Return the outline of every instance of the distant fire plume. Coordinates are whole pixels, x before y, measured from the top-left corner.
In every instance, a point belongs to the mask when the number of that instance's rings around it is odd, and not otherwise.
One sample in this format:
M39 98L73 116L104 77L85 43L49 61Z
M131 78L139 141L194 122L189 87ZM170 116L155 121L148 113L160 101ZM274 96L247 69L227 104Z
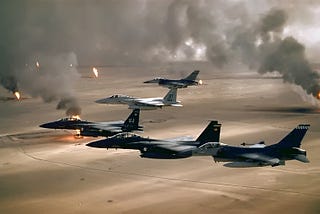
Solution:
M93 67L92 70L96 78L97 78L99 74L97 68L95 67Z
M80 115L71 115L71 119L77 120L81 120Z
M36 66L39 70L40 66L40 64L37 60L36 62Z
M15 92L14 93L14 94L18 101L19 99L20 101L21 96L19 92L17 91Z

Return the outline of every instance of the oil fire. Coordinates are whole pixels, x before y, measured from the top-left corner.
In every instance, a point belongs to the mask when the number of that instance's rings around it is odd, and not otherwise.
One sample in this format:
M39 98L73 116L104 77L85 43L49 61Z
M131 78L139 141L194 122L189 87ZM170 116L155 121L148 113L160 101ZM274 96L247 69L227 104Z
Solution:
M72 114L71 119L77 120L81 120L80 115L73 115Z
M19 99L20 101L20 97L21 97L19 92L17 91L15 92L14 93L14 94L18 101Z
M39 70L40 66L40 65L38 61L36 61L36 66Z
M98 71L96 67L93 67L92 70L96 78L97 76L98 78Z
M198 84L201 85L203 84L203 81L201 80L199 80Z
M316 97L318 99L320 99L320 91L319 91Z
M74 138L76 139L80 139L84 137L81 135L81 130L79 129L77 129L76 128Z

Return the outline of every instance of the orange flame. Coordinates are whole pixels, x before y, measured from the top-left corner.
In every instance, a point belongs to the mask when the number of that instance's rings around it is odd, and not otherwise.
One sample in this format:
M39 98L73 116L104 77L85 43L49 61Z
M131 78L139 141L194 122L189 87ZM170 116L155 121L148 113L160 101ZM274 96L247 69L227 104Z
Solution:
M14 93L15 97L16 95L17 100L20 100L20 96L21 97L19 92L17 91L15 92Z
M198 83L200 84L198 85L200 85L204 84L203 83L202 79L201 81L200 79Z
M317 99L320 99L320 90L317 95Z
M93 67L92 70L96 78L97 76L98 78L98 71L96 67Z
M80 115L73 115L72 114L71 119L80 120L80 118L81 120Z
M76 134L74 136L75 140L76 139L84 138L81 136L81 132L80 129L77 129L75 130Z

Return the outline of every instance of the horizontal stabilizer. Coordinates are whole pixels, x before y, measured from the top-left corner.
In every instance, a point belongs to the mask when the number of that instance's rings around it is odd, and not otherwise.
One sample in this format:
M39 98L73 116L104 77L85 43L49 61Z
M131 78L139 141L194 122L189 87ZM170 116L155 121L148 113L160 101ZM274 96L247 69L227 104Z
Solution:
M278 158L270 157L262 154L256 153L258 154L253 153L249 153L247 154L242 154L241 156L248 159L248 160L260 162L264 162L266 164L271 165L273 166L278 165L280 164L280 160Z
M170 106L178 107L182 107L183 105L179 103L175 104L170 104Z
M301 154L299 155L295 155L294 158L295 159L302 162L307 163L309 163L310 162L306 156Z

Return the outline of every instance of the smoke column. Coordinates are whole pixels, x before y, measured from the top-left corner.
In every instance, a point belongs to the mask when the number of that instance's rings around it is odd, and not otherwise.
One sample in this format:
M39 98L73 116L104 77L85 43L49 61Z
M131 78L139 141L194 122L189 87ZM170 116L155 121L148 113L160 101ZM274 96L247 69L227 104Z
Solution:
M284 36L285 29L291 29L295 26L304 31L307 27L318 26L318 21L320 17L320 3L315 1L267 0L254 1L248 0L239 1L231 0L202 0L198 1L188 0L167 0L157 1L135 0L108 1L70 0L30 0L26 1L10 0L2 0L0 10L0 84L11 91L20 89L33 96L40 96L46 101L75 100L72 83L77 80L77 73L74 68L70 70L66 65L75 61L87 65L93 64L110 65L141 65L176 61L207 60L222 71L226 65L236 68L241 64L261 73L277 70L283 77L284 81L301 86L307 94L317 95L319 89L318 82L318 74L312 70L306 56L312 56L296 35ZM38 59L40 63L40 74L26 74ZM63 87L56 90L53 86L60 81ZM38 82L40 77L47 83L48 87ZM312 53L318 53L314 49Z

